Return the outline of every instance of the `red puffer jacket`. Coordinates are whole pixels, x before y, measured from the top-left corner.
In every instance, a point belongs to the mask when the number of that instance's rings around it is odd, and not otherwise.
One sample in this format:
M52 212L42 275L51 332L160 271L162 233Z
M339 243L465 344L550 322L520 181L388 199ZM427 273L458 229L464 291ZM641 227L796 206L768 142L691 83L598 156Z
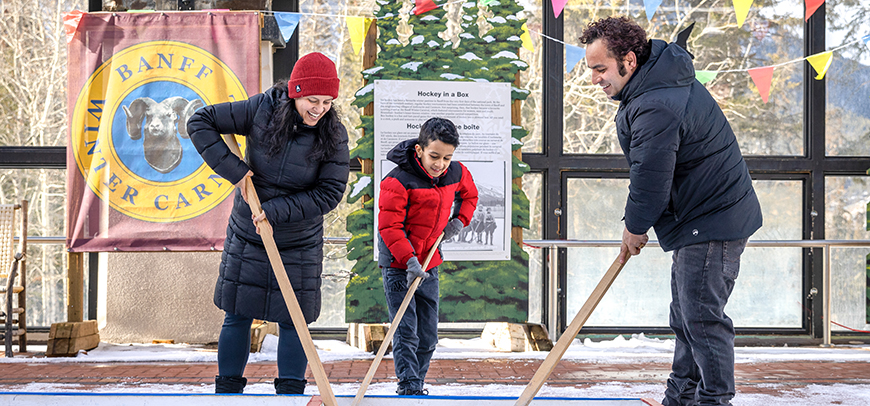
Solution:
M478 192L468 168L454 160L442 176L433 179L423 168L415 153L416 138L400 143L389 152L387 158L398 165L381 182L378 200L379 266L407 269L406 263L412 256L416 256L421 265L450 219L457 218L467 227L477 206ZM426 270L433 268L441 264L443 260L439 249L433 257ZM450 212L455 201L455 209Z

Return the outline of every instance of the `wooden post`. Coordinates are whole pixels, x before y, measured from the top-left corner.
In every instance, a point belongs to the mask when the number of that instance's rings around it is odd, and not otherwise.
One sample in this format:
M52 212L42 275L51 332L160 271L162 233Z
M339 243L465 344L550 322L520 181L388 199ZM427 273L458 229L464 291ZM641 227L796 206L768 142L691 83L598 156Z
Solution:
M522 100L514 100L511 105L511 123L518 126L522 126L522 118L521 114ZM523 231L522 227L512 227L511 232L512 239L521 247L523 246ZM514 86L518 88L520 87L520 72L517 72L515 77ZM513 151L513 155L522 161L522 148ZM513 179L513 183L522 188L523 184L522 177ZM519 55L519 48L517 51L517 55ZM510 191L506 191L506 193L513 193ZM513 219L507 219L509 222Z
M68 322L83 322L83 260L84 254L80 252L68 252L68 259Z
M364 70L375 66L377 55L377 20L372 20L363 45L364 51L362 65ZM373 161L370 159L361 160L361 172L364 174L373 174ZM363 112L363 116L373 116L374 112L374 107L373 102L364 107ZM366 195L362 199L364 204L374 197ZM368 84L368 80L364 80L364 86ZM365 135L365 130L363 130L363 138Z

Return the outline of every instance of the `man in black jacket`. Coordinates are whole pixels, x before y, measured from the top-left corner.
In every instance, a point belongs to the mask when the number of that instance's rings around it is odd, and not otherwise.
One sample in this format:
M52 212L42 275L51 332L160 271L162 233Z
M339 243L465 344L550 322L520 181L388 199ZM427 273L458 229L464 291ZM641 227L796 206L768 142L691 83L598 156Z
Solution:
M724 309L738 273L740 258L748 238L762 225L761 210L735 136L722 111L706 89L695 79L691 56L682 46L659 40L647 40L644 30L626 17L612 17L590 23L579 40L586 45L586 62L592 73L592 84L600 85L607 96L620 102L616 118L618 138L630 168L630 184L624 219L625 225L620 255L623 261L630 255L638 255L648 239L647 232L652 226L664 251L672 251L670 325L676 337L674 358L663 405L728 405L735 394L734 373L734 327Z

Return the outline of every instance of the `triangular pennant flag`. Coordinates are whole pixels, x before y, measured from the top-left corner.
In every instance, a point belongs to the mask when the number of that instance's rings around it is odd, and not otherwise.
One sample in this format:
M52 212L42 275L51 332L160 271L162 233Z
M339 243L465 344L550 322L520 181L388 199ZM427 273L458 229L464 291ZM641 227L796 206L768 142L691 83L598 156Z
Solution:
M490 6L488 5L494 1L495 0L480 0L479 3L480 5L485 6Z
M863 41L869 45L870 45L870 33L862 38Z
M274 15L278 24L281 33L285 41L285 42L289 41L297 27L299 23L300 17L299 13L283 12L274 12Z
M363 44L370 25L372 20L370 18L351 16L346 17L346 21L354 54L359 54Z
M774 67L770 66L771 67L764 67L749 69L748 72L757 88L760 95L764 103L767 103L772 79L773 71Z
M824 2L826 0L805 0L806 11L805 14L805 21L807 21Z
M82 18L85 13L79 10L75 10L63 14L62 18L64 23L64 27L66 35L66 42L69 44L74 37L78 26Z
M818 74L814 79L820 80L824 78L825 74L829 67L832 61L833 51L828 51L822 53L810 56L806 58L807 60L815 70Z
M415 8L413 12L415 15L419 15L437 8L437 5L431 0L415 0Z
M562 12L564 8L564 7L568 0L552 0L552 5L555 17L558 18Z
M651 20L657 9L661 4L663 0L644 0L644 4L648 21L652 21Z
M750 8L754 0L733 0L733 6L735 10L738 26L738 27L742 27L748 14Z
M534 52L534 45L526 23L523 23L522 28L521 26L523 32L520 37L522 43L522 47L530 51L530 52Z
M585 49L569 44L565 44L566 48L566 55L567 73L570 73L578 62L584 58L586 53Z
M711 81L717 77L719 71L706 71L702 70L700 71L695 71L695 77L701 84L705 84Z

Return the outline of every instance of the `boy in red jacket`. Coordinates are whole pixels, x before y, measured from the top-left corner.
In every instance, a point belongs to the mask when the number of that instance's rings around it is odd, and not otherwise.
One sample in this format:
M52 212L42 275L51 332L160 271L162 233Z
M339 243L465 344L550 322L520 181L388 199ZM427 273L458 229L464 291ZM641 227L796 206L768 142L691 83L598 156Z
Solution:
M478 193L470 172L462 163L451 161L459 142L457 129L449 119L431 118L422 125L419 137L401 142L388 153L387 158L398 165L380 183L378 226L379 267L382 271L385 292L391 322L416 276L423 278L414 294L393 338L393 352L395 369L399 382L396 394L417 396L429 394L422 387L438 339L437 334L439 296L438 266L443 262L440 250L435 253L425 270L421 265L441 233L447 241L469 224L478 200Z

